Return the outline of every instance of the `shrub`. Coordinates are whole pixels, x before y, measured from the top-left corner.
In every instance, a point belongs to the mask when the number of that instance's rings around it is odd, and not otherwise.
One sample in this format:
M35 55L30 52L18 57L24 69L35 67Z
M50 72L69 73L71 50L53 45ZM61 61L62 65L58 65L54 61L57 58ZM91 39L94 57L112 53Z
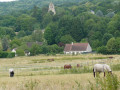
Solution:
M7 58L11 58L15 57L15 53L14 52L10 52L10 54L9 52Z
M97 48L97 53L106 54L108 53L107 48L106 46L102 46Z
M96 84L94 84L89 81L90 86L91 90L119 90L120 88L119 84L120 86L120 82L118 81L118 77L115 75L107 74L105 78L103 78L98 75L99 76L95 78L95 80Z
M24 55L24 50L20 49L17 49L16 52L17 55L20 56L24 56L25 54Z
M0 58L10 58L15 57L15 53L11 52L4 51L0 51Z

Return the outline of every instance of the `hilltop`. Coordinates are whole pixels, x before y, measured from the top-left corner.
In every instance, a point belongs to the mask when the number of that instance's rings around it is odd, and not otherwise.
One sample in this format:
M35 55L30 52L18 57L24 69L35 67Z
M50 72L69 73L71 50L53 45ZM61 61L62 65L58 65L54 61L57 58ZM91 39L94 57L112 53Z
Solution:
M16 0L18 1L10 2L0 2L0 14L4 14L13 13L17 11L24 10L29 10L33 8L34 6L41 7L48 6L50 2L52 2L56 5L61 5L67 3L71 3L69 2L73 3L80 2L84 0Z

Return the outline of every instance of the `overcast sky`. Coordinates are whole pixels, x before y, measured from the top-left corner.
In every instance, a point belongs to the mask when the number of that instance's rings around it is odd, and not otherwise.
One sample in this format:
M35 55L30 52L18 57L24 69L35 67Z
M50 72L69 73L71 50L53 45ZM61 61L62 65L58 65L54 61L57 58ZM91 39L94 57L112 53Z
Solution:
M0 0L0 2L7 2L16 1L18 0Z

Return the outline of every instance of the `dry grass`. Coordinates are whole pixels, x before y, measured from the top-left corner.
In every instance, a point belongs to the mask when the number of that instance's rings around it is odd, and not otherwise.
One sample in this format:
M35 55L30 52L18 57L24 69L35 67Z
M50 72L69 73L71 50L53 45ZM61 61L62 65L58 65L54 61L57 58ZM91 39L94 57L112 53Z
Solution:
M113 64L118 64L120 59L120 56L118 55L109 55L114 57L114 58L109 60L107 57L110 57L107 55L100 55L92 54L88 54L86 55L82 55L74 56L64 55L48 56L42 55L38 56L26 57L17 57L10 59L0 59L0 64L1 62L0 69L0 90L80 90L81 87L82 89L83 90L88 90L89 88L89 84L88 80L89 80L94 83L94 79L92 73L78 74L67 74L57 75L59 74L55 72L59 71L56 69L61 69L65 64L70 64L75 66L76 64L80 63L84 63L90 61L94 61L108 59L108 61L107 63L111 62ZM10 79L8 69L13 67L14 69L15 67L15 77L11 78ZM52 62L49 62L46 60L51 58L53 58L56 60ZM120 73L118 70L117 72L113 72L119 77L120 77ZM23 67L25 69L19 69ZM102 73L101 76L103 76ZM55 68L56 70L54 71ZM4 69L6 70L3 70Z

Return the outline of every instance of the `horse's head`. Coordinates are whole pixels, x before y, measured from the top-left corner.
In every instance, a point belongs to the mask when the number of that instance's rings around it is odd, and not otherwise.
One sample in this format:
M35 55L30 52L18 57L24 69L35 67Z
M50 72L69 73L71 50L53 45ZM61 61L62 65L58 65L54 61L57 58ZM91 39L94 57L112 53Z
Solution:
M112 71L107 72L110 73L112 76Z

